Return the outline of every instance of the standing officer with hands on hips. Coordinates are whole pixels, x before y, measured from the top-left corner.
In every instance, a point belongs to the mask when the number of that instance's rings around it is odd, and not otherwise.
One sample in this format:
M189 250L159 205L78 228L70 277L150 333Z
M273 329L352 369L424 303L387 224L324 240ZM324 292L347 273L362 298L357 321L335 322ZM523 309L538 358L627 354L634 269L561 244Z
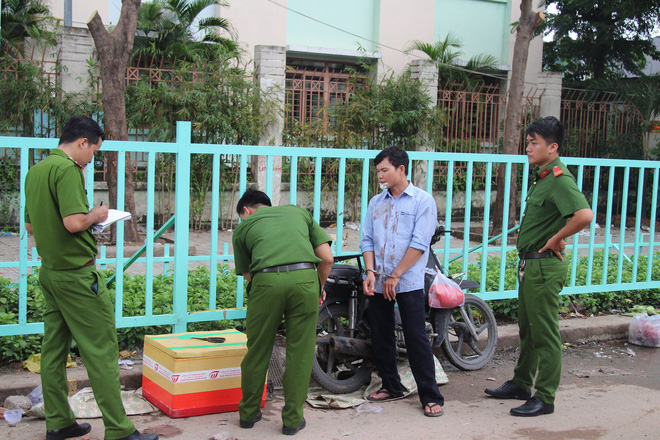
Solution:
M514 377L496 389L486 389L485 393L495 398L527 400L524 405L511 409L510 413L515 416L535 416L554 413L555 393L561 378L562 348L558 322L559 306L559 296L567 274L568 264L561 255L566 245L564 239L580 231L592 221L593 214L584 196L578 188L575 179L560 160L558 153L564 140L565 134L563 125L554 117L547 117L536 121L527 128L527 154L529 162L533 167L533 181L527 194L526 205L517 240L517 248L519 255L519 300L518 321L520 337L520 355L514 371ZM532 385L536 390L535 396L531 396Z
M286 368L282 379L285 402L282 412L283 434L294 435L306 426L303 411L313 364L320 294L333 264L333 256L329 244L331 240L305 209L292 205L272 207L268 196L261 191L247 190L237 203L237 212L242 221L235 230L232 237L236 272L243 275L248 282L249 298L246 317L247 353L241 364L241 378L242 398L239 404L240 428L250 429L263 417L259 408L275 336L283 315L286 329Z
M441 416L444 399L438 388L435 378L435 368L432 350L426 334L426 319L424 287L424 277L430 244L437 222L437 211L435 203L431 195L416 187L406 179L409 162L407 153L399 147L390 147L380 152L374 160L380 185L385 190L371 199L363 226L363 237L361 245L367 275L363 283L363 291L369 298L369 317L375 366L382 379L382 388L368 396L368 400L375 401L393 400L403 396L403 390L397 368L394 306L395 300L399 308L409 360L425 415L429 417Z
M73 337L77 344L105 425L105 440L158 440L158 434L140 434L126 415L120 396L118 353L114 311L104 279L95 267L96 243L91 226L107 219L108 211L106 205L88 209L83 171L100 149L104 135L98 124L90 118L83 116L74 116L66 122L57 149L51 150L50 155L31 168L26 177L25 188L26 199L25 224L27 231L33 235L41 260L39 278L45 302L43 316L45 329L42 348L41 375L48 440L61 440L85 435L92 429L88 423L78 424L69 406L66 362Z

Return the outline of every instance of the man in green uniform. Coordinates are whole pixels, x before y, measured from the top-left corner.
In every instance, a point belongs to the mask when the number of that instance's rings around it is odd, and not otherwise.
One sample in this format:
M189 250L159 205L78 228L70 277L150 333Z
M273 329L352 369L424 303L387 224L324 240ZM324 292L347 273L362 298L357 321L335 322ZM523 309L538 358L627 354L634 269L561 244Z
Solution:
M333 265L333 257L329 244L331 240L306 210L293 205L273 207L267 195L261 191L247 190L237 204L237 212L242 221L233 233L233 244L236 272L243 275L248 282L249 297L246 320L247 347L248 351L241 365L241 375L242 399L239 404L240 428L250 428L263 417L259 408L276 331L284 316L286 331L286 367L283 377L285 404L282 410L283 434L293 435L306 426L303 412L314 356L320 292Z
M105 439L138 440L157 440L158 434L141 435L127 417L120 396L118 349L114 319L114 310L104 280L95 267L96 241L90 226L107 219L107 207L101 206L88 210L83 170L93 159L95 153L100 149L104 135L98 124L89 117L74 116L65 124L58 148L51 151L49 156L32 167L27 175L25 185L26 202L25 219L27 232L33 234L41 260L39 277L45 303L43 316L45 332L42 345L41 374L48 440L59 440L86 435L92 428L88 423L77 424L68 403L68 385L66 373L66 362L72 338L76 340L97 402L105 425Z
M533 181L528 192L517 242L519 257L519 302L518 321L521 344L519 360L514 370L514 378L495 389L485 389L486 393L495 398L526 400L526 403L510 411L513 416L536 416L554 413L555 393L560 381L561 373L562 351L558 320L559 298L567 272L568 266L562 255L565 245L564 239L580 231L592 221L593 215L583 194L579 191L574 178L559 158L558 152L564 140L565 134L562 124L555 117L546 117L531 124L527 129L527 153L529 162L533 167ZM531 396L532 385L536 390L535 396Z

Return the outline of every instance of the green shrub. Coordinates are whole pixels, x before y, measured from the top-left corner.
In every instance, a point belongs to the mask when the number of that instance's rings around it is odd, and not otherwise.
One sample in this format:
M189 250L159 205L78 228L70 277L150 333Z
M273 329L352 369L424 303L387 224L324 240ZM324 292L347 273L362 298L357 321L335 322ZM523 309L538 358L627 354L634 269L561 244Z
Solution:
M660 308L660 289L649 289L596 293L574 296L560 295L560 311L565 314L576 308L584 313L607 313L629 310L635 305L648 305ZM0 336L0 363L26 359L29 355L40 351L42 335ZM146 277L142 275L123 275L123 316L145 316ZM199 267L188 272L188 312L204 311L209 309L210 272L206 267ZM236 303L236 274L226 265L218 265L215 309L234 308ZM168 274L153 276L153 315L172 314L173 294L173 277ZM7 279L0 277L0 324L16 324L18 320L18 286ZM144 334L165 334L173 332L170 325L117 328L119 348L142 347ZM27 322L42 322L44 302L37 274L27 276ZM244 330L244 319L188 323L187 331L206 331L233 328ZM509 320L517 318L518 299L488 301L499 320ZM517 273L517 255L511 250L506 257L504 286L506 290L514 290ZM493 291L498 289L500 257L490 256L487 261L486 290ZM603 264L603 251L594 253L592 277L592 284L600 284ZM586 285L587 257L580 257L577 264L576 285ZM608 262L608 283L615 283L618 260L616 255L610 255ZM646 275L648 257L639 256L637 281L643 281ZM480 264L469 264L467 279L478 280L481 272ZM624 261L622 282L631 282L632 263ZM654 257L652 279L660 280L660 253ZM448 267L453 274L461 271L461 263L456 260ZM104 277L109 277L114 272L105 270ZM108 286L113 292L114 283ZM115 299L111 293L113 304Z
M578 295L560 295L560 313L567 313L576 309L583 313L592 314L617 312L629 309L636 304L660 307L660 289L645 289L594 293ZM518 299L513 299L488 301L498 319L516 319L518 311ZM504 290L515 290L517 272L517 263L518 259L515 251L509 251L506 256ZM499 283L499 273L500 257L489 256L487 260L486 291L494 291L498 289ZM594 252L591 284L601 284L604 255L602 251ZM588 256L578 258L575 286L586 286ZM618 263L618 255L612 253L608 259L607 283L615 283ZM645 280L648 262L648 257L639 256L638 264L637 281L641 282ZM632 282L632 263L624 260L622 268L622 282L627 283ZM467 279L480 280L481 268L479 263L468 265ZM656 280L660 279L660 254L656 254L654 258L651 279ZM453 274L461 271L461 262L455 261L448 267ZM570 267L565 284L567 286L570 281ZM572 258L569 252L565 257L569 262Z
M40 352L42 335L17 335L0 337L0 363L23 360L31 354ZM0 325L18 323L18 286L7 279L0 277ZM27 322L40 322L42 319L42 309L37 309L38 305L43 303L43 298L36 277L29 275L28 280Z
M201 266L188 272L188 311L192 312L209 310L209 299L210 271L205 267ZM125 276L123 282L123 316L145 316L146 286L146 275ZM236 274L226 265L218 265L215 308L219 309L232 308L236 306ZM153 276L153 315L170 314L173 309L173 277L169 274ZM123 348L129 348L142 347L145 334L167 334L172 332L172 325L129 327L117 329L119 345ZM224 320L193 323L187 325L187 331L206 331L230 328L244 329L244 320ZM112 275L113 271L107 271L103 274L106 278ZM112 291L115 287L113 282L109 287ZM115 296L110 295L114 305Z
M26 359L31 354L40 352L42 335L18 335L0 337L0 363ZM123 275L123 316L145 316L146 277L142 275ZM203 266L188 272L188 312L209 310L210 271ZM236 276L227 265L219 265L216 288L216 299L215 308L222 309L236 307ZM18 320L18 285L0 276L0 324L16 324ZM168 274L153 276L153 315L172 314L173 294L173 277ZM172 326L168 325L120 328L116 330L120 349L142 347L145 334L166 334L172 332ZM44 299L38 280L38 274L28 275L27 314L27 322L43 322ZM187 331L206 331L230 328L244 329L244 320L226 320L194 323L188 323ZM111 291L111 299L114 305L115 297L112 293L115 287L113 282L109 287ZM107 279L114 271L108 270L103 273Z

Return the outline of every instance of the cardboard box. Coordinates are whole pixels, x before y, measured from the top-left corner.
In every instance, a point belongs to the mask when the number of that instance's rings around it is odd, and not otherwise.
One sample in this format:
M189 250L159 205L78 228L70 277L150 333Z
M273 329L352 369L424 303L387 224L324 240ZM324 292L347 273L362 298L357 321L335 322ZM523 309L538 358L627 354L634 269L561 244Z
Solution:
M143 396L170 417L176 418L238 410L238 404L241 399L241 374L240 365L247 351L247 339L245 334L233 329L218 331L196 332L164 335L145 336L143 362ZM222 344L198 338L226 338ZM265 383L261 406L265 404L266 390Z

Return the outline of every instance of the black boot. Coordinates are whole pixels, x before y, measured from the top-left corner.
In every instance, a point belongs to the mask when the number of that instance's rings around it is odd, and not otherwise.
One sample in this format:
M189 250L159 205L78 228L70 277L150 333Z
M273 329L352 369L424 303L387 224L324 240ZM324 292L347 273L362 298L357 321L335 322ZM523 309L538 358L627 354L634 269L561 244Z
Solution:
M303 416L303 418L301 422L300 423L296 428L291 428L284 426L282 428L282 433L285 435L294 435L296 434L306 426L306 421Z
M512 399L527 400L531 398L531 392L529 389L525 390L514 383L513 381L509 380L502 385L498 388L493 388L485 389L485 393L495 398L502 399Z
M79 423L74 423L68 427L56 430L48 430L46 436L46 440L64 440L68 438L72 438L79 437L83 436L91 431L91 425L87 423L77 424Z
M158 434L152 433L154 434L142 434L136 429L133 433L128 436L116 440L158 440L159 438Z
M244 421L239 419L239 424L240 428L247 429L249 429L253 427L255 423L261 420L262 418L262 413L260 410L259 412L256 416L253 421Z
M526 401L526 403L516 408L511 409L510 413L515 416L528 417L532 417L540 415L548 414L552 414L554 411L554 404L550 404L546 403L535 397L533 397Z

